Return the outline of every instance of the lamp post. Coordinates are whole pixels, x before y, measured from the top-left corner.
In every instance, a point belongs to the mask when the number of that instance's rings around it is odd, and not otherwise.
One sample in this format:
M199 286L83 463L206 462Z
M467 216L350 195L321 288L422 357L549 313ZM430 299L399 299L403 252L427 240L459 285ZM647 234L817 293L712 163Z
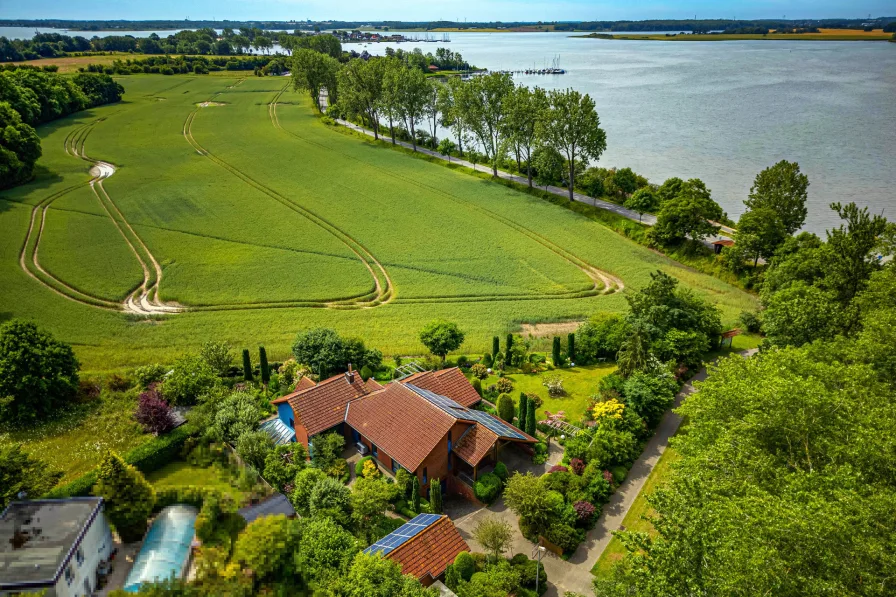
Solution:
M536 559L538 563L536 569L536 582L535 589L536 595L539 595L538 591L540 571L542 558L546 550L544 546L537 545L533 551L532 557Z

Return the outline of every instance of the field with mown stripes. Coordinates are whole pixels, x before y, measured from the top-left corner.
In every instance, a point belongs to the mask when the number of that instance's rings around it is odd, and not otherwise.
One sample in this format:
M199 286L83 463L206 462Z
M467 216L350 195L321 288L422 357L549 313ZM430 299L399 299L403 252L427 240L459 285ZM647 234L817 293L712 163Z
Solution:
M285 357L298 330L323 325L363 339L388 354L422 353L416 334L427 321L438 317L456 320L468 334L463 352L485 352L493 335L517 330L521 324L582 319L600 310L623 311L625 294L646 284L650 272L660 268L720 305L728 322L755 305L752 296L644 248L589 219L533 197L327 128L314 116L306 96L289 90L285 78L172 77L144 75L120 79L126 90L124 102L84 112L40 128L44 152L34 183L0 193L0 320L15 317L31 318L74 345L87 370L110 370L152 361L167 361L209 339L224 339L239 347L265 344L274 360Z

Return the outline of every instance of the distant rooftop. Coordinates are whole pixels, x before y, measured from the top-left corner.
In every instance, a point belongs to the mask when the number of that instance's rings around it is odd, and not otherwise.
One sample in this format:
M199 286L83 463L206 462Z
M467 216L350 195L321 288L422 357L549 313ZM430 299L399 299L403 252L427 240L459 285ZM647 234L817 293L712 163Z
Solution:
M61 500L40 500L11 503L0 517L0 590L42 586L55 583L64 566L68 563L75 548L100 509L102 497L84 497Z

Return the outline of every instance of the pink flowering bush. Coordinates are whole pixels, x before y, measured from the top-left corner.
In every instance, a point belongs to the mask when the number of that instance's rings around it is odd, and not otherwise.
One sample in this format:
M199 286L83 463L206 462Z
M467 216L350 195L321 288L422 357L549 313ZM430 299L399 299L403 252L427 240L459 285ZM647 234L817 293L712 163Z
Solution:
M169 405L161 396L155 387L152 387L140 395L137 410L135 414L135 419L143 426L144 431L158 435L168 432L175 427L175 421Z

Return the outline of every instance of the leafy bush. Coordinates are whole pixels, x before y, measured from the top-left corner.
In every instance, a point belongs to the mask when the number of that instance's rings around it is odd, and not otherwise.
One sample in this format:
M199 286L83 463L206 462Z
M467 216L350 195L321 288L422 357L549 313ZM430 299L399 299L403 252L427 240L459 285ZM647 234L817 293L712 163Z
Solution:
M514 387L513 381L511 379L504 377L500 377L496 383L497 389L500 394L504 394L512 392Z
M545 463L547 459L548 453L548 447L544 442L540 441L533 445L533 456L532 458L533 464L539 465Z
M464 355L459 355L456 361L457 366L461 368L465 368L469 361L468 357Z
M369 455L361 458L355 465L355 476L358 478L362 477L364 468L366 462L370 461L374 458Z
M579 476L582 475L585 469L585 464L583 460L579 458L572 458L570 461L570 467L573 473Z
M454 561L454 565L461 579L468 582L472 577L472 576L476 571L476 565L473 556L468 552L464 551L457 555Z
M375 461L373 460L369 460L364 464L362 472L363 478L368 479L375 479L381 476L381 473Z
M502 488L502 482L500 478L493 473L487 473L478 477L473 487L475 497L480 501L486 504L490 504L496 499Z
M565 555L573 553L584 538L584 531L575 528L567 524L561 523L555 523L550 525L545 533L545 538L562 549Z
M497 410L501 419L507 422L513 423L515 411L515 406L512 398L507 393L503 393L498 397L497 406Z
M360 375L365 382L373 376L373 372L368 365L364 365L360 371Z
M140 395L136 412L134 416L138 423L142 425L145 432L161 435L169 431L175 427L175 422L173 414L167 402L163 400L156 389L152 388L144 392Z
M196 356L188 355L176 361L171 371L167 376L162 385L162 394L171 404L182 405L194 405L198 397L212 388L218 381L217 375L203 358Z
M601 359L614 360L628 331L628 325L622 316L611 314L602 313L593 317L578 328L576 332L576 355L579 363L584 364L594 363Z
M498 462L495 466L493 473L500 479L503 484L508 476L508 471L506 466L503 462Z
M272 439L265 431L259 430L255 431L244 431L237 439L235 448L237 453L244 462L252 467L257 471L263 471L266 459L268 455L273 449L274 445Z
M487 365L477 363L473 365L470 369L472 376L477 380L485 380L488 376Z
M476 378L474 378L471 383L472 387L476 390L480 397L482 397L483 393L482 386L480 379ZM475 364L474 367L476 366Z
M561 472L565 473L568 472L568 468L566 466L560 465L554 465L549 469L548 474Z
M624 466L615 466L610 469L614 482L617 486L622 484L626 477L628 473L628 469Z
M161 382L164 378L167 369L159 363L137 367L132 374L136 383L142 388L146 388L153 383Z
M494 363L494 359L492 354L486 353L482 359L481 365L486 368L491 368Z
M538 595L544 594L548 588L547 577L544 565L536 560L531 559L525 554L516 554L510 561L511 566L519 572L521 586L527 588L534 588L536 583L536 573L538 576L538 586L539 590Z
M739 320L742 326L750 333L759 333L761 330L761 322L760 317L756 313L749 311L743 311L740 315Z
M595 513L595 507L590 503L586 501L578 501L573 505L579 525L586 526L590 522Z
M678 389L678 384L670 374L664 374L659 376L637 371L630 376L625 382L623 389L626 404L633 408L636 413L651 427L658 423L667 409L671 407L674 401L675 394Z
M559 397L565 395L565 391L563 387L563 381L560 375L555 374L553 375L545 375L541 384L548 389L548 392L551 397Z
M97 469L97 483L94 489L94 494L103 497L105 501L105 510L110 522L118 532L123 542L128 543L139 540L146 531L147 521L155 502L155 493L152 487L134 466L126 464L116 453L108 452Z

